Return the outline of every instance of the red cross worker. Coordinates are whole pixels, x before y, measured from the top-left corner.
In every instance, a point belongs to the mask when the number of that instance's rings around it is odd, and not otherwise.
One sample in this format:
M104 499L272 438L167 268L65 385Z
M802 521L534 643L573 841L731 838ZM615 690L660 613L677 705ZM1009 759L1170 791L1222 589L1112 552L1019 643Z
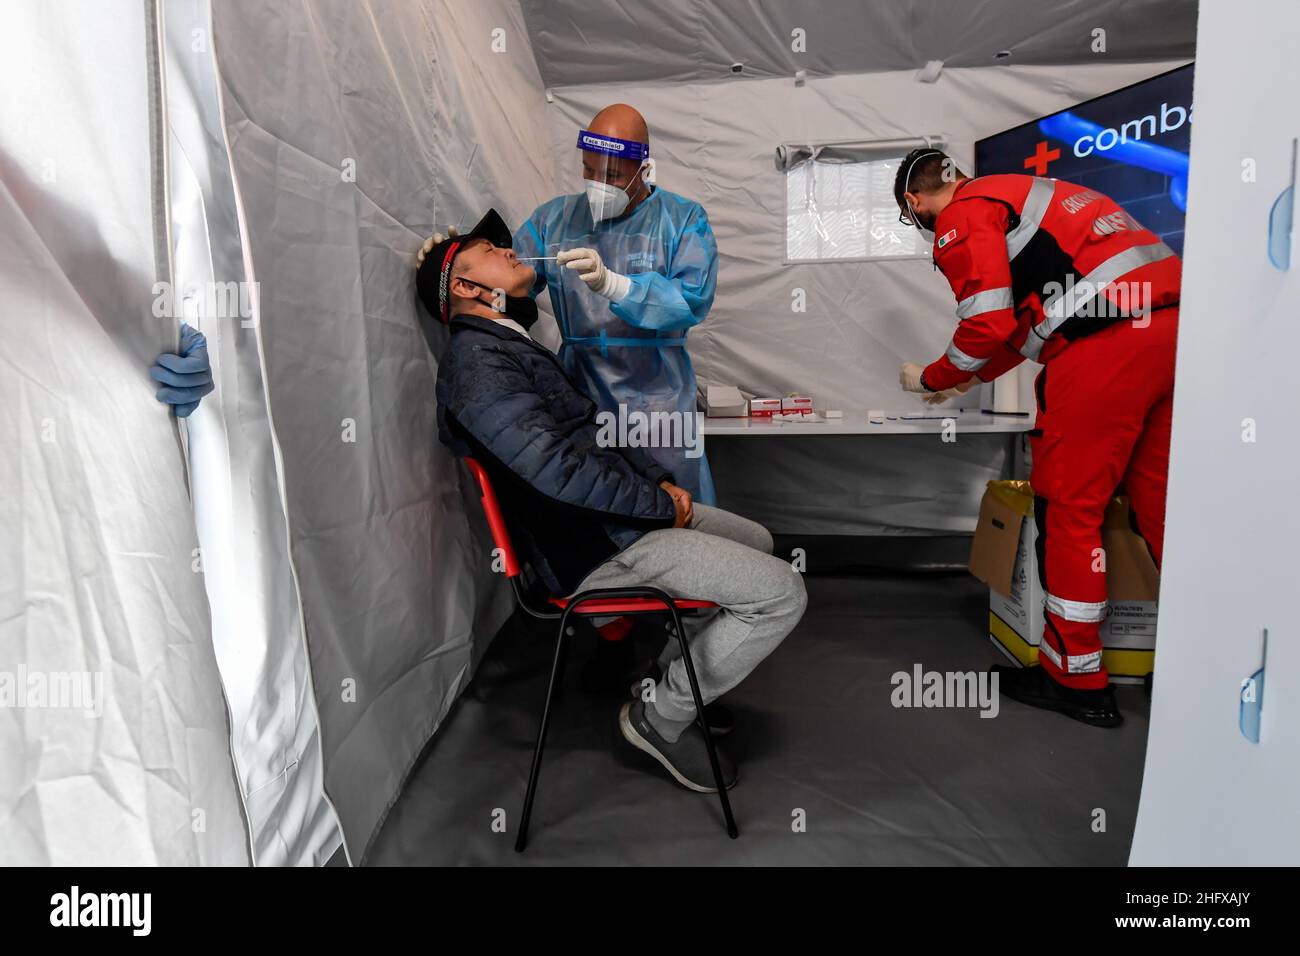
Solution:
M933 234L933 258L954 291L958 323L945 354L923 369L909 364L900 377L906 390L937 392L993 380L1027 358L1044 364L1035 381L1037 419L1030 435L1039 571L1046 594L1045 624L1035 668L1001 668L1000 686L1007 696L1100 726L1115 726L1122 722L1103 662L1099 630L1108 606L1104 562L1098 571L1103 517L1108 502L1120 488L1130 497L1131 513L1158 566L1162 556L1181 267L1180 257L1106 195L1065 181L1014 174L966 178L939 149L914 150L900 168L894 191L905 220Z

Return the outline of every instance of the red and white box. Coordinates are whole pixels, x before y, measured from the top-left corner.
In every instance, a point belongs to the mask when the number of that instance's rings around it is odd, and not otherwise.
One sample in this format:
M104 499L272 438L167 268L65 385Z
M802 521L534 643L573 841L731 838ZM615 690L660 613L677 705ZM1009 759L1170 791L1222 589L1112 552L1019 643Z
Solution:
M774 415L782 413L782 398L752 398L749 403L750 416L756 418L769 418Z
M781 399L781 413L786 415L795 414L812 415L814 411L812 398L805 396L789 396Z

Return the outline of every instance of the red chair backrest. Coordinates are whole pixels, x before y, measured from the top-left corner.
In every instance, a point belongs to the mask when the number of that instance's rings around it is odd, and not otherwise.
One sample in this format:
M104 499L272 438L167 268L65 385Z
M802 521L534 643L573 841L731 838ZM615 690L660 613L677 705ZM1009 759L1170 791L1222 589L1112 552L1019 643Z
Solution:
M481 501L494 543L501 552L507 577L512 578L520 574L521 568L517 558L497 499L488 474L481 464L471 457L465 460L479 487L481 495Z

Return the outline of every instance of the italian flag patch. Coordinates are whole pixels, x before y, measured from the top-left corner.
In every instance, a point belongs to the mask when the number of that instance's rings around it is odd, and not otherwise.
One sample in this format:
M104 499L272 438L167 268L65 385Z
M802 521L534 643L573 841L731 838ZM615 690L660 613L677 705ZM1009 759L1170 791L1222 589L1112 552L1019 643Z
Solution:
M957 229L953 229L937 239L937 248L941 249L957 238Z

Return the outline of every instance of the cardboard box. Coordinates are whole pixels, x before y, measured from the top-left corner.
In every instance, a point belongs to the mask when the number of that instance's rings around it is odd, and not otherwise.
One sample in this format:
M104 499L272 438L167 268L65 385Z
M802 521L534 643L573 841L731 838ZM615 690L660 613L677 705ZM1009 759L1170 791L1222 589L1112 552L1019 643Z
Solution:
M750 400L749 405L750 417L771 417L772 415L781 413L781 398L755 398Z
M990 587L989 636L997 647L1025 667L1036 662L1043 629L1045 595L1038 576L1033 495L1028 481L990 481L983 499L969 563L970 572ZM1104 664L1115 682L1136 682L1154 670L1159 575L1145 542L1130 529L1127 498L1115 497L1106 510L1101 542L1105 553L1109 608L1101 627Z

